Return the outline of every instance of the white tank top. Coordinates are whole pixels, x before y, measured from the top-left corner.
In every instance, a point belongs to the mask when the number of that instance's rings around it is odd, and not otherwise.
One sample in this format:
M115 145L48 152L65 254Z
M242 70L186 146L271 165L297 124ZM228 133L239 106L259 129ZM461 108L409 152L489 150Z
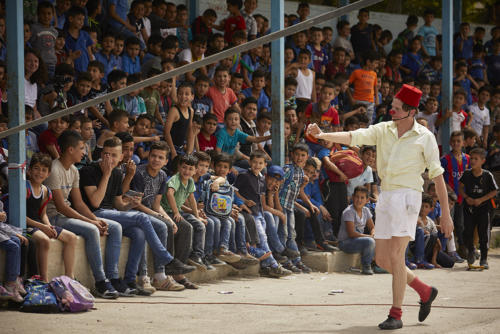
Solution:
M314 81L313 83L313 73L310 69L309 71L309 75L305 76L299 68L298 73L296 79L297 80L296 97L296 98L307 99L311 99L312 95Z

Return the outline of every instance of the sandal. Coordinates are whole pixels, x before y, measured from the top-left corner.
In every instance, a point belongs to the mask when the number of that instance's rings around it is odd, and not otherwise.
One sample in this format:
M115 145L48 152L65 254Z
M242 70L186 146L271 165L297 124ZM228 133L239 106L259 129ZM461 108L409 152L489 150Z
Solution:
M183 285L186 289L199 289L199 286L193 283L186 278L184 278L180 280L179 279L178 283Z

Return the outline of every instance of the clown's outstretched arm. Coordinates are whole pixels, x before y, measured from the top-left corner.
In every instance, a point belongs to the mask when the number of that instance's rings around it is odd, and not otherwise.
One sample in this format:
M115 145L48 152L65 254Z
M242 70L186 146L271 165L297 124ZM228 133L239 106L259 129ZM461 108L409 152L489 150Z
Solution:
M345 145L350 145L351 141L351 136L350 132L334 132L326 133L322 132L318 125L313 123L309 125L307 129L307 133L318 139L328 141Z

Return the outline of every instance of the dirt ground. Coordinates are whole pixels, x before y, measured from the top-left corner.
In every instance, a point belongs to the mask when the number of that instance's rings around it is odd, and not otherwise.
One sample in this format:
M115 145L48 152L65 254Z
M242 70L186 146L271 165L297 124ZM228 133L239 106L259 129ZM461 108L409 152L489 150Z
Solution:
M1 333L192 333L370 333L379 332L377 324L386 319L391 301L391 275L385 274L367 277L354 273L315 273L310 275L296 275L284 279L252 278L228 280L202 285L201 290L177 292L158 292L150 297L121 298L116 301L97 300L96 310L79 314L28 314L10 311L0 311ZM438 269L427 271L418 269L417 274L423 281L431 283L440 290L429 318L423 323L417 322L418 306L418 295L411 289L407 287L403 312L404 328L397 333L500 333L500 249L492 250L489 259L491 269L480 272L466 272L464 263L451 270ZM342 289L344 293L329 295L330 290ZM270 305L247 305L239 303L274 304ZM229 291L233 294L220 294ZM209 305L202 303L221 303Z

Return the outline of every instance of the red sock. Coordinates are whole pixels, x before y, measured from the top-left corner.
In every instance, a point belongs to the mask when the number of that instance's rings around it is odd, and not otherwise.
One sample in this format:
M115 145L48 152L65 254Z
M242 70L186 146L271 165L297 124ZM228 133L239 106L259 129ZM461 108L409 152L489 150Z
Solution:
M413 278L415 279L408 285L411 287L418 293L420 297L422 302L427 302L430 296L432 290L431 287L420 281L418 277Z
M389 316L397 320L401 320L402 314L402 310L401 308L397 308L393 306L394 307L391 307L389 314Z

